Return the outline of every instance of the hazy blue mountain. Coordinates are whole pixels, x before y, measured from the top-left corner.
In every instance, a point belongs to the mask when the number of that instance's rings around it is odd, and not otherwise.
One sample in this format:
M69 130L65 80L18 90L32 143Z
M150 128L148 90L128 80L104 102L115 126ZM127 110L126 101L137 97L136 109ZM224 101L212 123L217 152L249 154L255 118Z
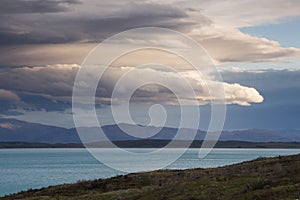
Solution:
M11 119L4 119L0 118L0 142L12 142L16 141L25 142L60 143L82 143L75 128L68 129L59 127L44 125L36 123L32 123ZM300 142L300 133L294 130L290 132L282 130L278 131L254 129L245 130L223 131L221 135L220 140L226 141L230 140L254 142L290 142L295 141ZM127 124L121 124L121 127L130 133L137 133L141 137L146 137L154 133L158 133L153 136L147 139L168 140L173 139L177 132L177 128L169 128L167 127L161 128L150 126L145 127ZM138 140L139 138L127 134L116 125L108 125L102 127L107 137L111 140L115 141L134 140ZM85 132L89 142L99 141L98 137L94 137L94 133L97 133L98 128L94 127L90 127L88 128L84 127L80 128ZM195 131L194 130L188 129L181 129L183 136L175 139L181 140L185 140L189 138L188 135ZM198 130L196 135L195 140L203 140L206 134L204 131Z
M80 139L74 130L62 128L61 127L49 126L35 123L31 123L12 119L0 119L0 141L5 142L15 141L30 142L58 143L80 143Z

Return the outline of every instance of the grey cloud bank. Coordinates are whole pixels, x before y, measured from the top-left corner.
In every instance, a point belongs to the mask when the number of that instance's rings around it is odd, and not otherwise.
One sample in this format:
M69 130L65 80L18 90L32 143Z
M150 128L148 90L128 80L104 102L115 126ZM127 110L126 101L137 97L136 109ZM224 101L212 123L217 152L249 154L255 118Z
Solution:
M53 100L71 102L72 92L75 76L80 66L76 65L53 65L55 66L37 67L23 67L1 70L0 77L0 84L3 91L2 100L7 100L8 96L12 97L12 94L18 94L28 99L29 93L34 100L39 96ZM121 88L126 93L127 89L132 87L138 80L137 77L147 80L156 80L164 83L167 85L172 85L182 92L180 98L193 98L186 95L184 89L180 80L185 79L189 82L196 93L200 105L211 103L211 97L208 90L202 82L208 81L198 76L196 72L192 71L185 71L178 73L156 70L149 68L137 69L131 73L128 81ZM263 101L263 97L253 88L245 87L236 83L232 84L219 82L211 80L214 88L224 87L226 94L225 99L227 104L250 105L251 102L259 103ZM172 92L154 84L138 89L132 99L137 102L148 102L165 103L167 104L176 100ZM110 99L115 85L119 78L126 73L133 69L132 67L123 67L119 68L112 68L107 71L100 81L96 96L103 103ZM19 104L22 108L22 97ZM44 109L48 109L46 103Z
M66 63L65 59L72 61L67 62L80 64L82 60L78 59L78 48L86 48L85 44L95 44L118 32L138 27L151 26L169 28L180 31L191 36L203 45L217 62L246 61L250 62L271 61L300 55L300 50L296 48L282 48L279 43L262 37L256 37L240 32L238 28L266 23L269 19L270 23L275 23L287 17L299 15L300 7L299 2L290 0L283 2L276 1L270 8L263 7L269 18L261 10L261 6L266 5L267 1L236 2L229 4L222 1L215 1L214 3L189 1L185 3L174 1L159 2L155 1L126 1L110 2L89 0L80 2L68 0L54 1L37 1L7 1L2 7L0 26L0 49L6 53L0 56L0 65L47 65L52 58L58 58L55 63ZM64 51L64 57L60 57L61 49L68 45L73 45L73 50ZM251 16L239 12L248 6L247 11L251 10ZM40 49L46 49L47 54L40 56ZM82 51L79 56L83 58L88 51ZM27 51L26 56L15 51ZM60 44L65 46L54 46L51 44ZM218 5L223 5L223 11Z
M240 71L232 70L224 70L221 73L225 82L232 84L239 83L250 88L255 88L259 93L263 95L264 101L258 104L253 104L248 107L236 105L227 105L227 116L224 129L262 128L271 129L295 129L299 128L300 111L299 101L300 103L300 70L262 70L258 71L244 70ZM20 116L19 119L26 120L32 120L45 123L49 123L53 125L58 124L64 126L59 121L55 121L53 116L58 116L65 124L65 126L72 126L72 116L69 112L70 106L70 100L59 97L60 90L57 94L52 92L56 90L49 89L52 95L57 95L56 97L39 93L38 91L34 94L28 94L15 90L11 90L16 94L20 100L16 102L0 100L7 103L1 105L2 114L6 114L8 110L12 110L23 107L27 108L24 116ZM101 107L97 108L101 117L107 124L111 123L105 104ZM203 124L206 124L209 117L210 105L200 107L202 115ZM177 121L178 113L176 115L176 106L169 106L168 109L172 114L169 116L172 118L168 124L171 126ZM132 109L137 113L137 118L144 116L139 105ZM42 112L43 110L50 111L59 111L59 113L51 112ZM26 102L25 106L19 102ZM7 116L16 117L8 113ZM45 78L44 76L40 75L41 77Z
M1 2L0 13L3 14L14 14L35 13L51 13L68 11L70 6L75 5L81 3L77 0L16 0L12 1L8 0L2 0Z

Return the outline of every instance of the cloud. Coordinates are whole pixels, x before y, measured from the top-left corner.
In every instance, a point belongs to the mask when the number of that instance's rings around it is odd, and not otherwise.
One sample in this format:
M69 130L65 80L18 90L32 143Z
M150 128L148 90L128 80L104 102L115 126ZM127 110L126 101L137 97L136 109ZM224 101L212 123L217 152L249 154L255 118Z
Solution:
M278 0L273 0L272 3L268 0L254 0L232 1L213 0L211 1L207 1L200 4L194 0L195 7L202 7L203 13L210 18L217 24L222 24L228 27L237 28L253 26L268 24L272 23L273 24L282 22L290 18L299 16L300 6L300 1L288 0L284 1Z
M84 5L80 6L79 11L69 12L64 12L58 15L44 14L37 17L35 14L23 16L13 14L6 16L7 20L1 21L0 26L2 31L0 31L0 40L2 45L31 44L57 44L77 42L99 42L112 35L129 29L147 26L156 26L174 29L191 25L192 22L184 21L183 20L188 17L185 11L169 4L161 4L147 3L143 2L139 3L134 2L112 8L108 7L102 7L103 3L99 2L96 5L98 9L93 12L89 10L85 10ZM111 13L105 16L99 14L99 8L104 9L111 10ZM207 23L205 18L205 23Z
M281 90L287 89L296 88L300 89L300 69L284 69L280 70L270 69L264 69L256 70L246 69L238 67L234 67L229 69L220 70L222 77L224 81L232 83L234 81L247 85L260 88L266 91L272 91L280 89ZM285 97L289 98L288 96Z
M19 127L11 123L0 123L0 128L5 129L9 129L13 130Z
M18 96L14 93L10 91L2 89L0 89L0 101L18 101L20 100Z
M209 26L207 27L203 27L199 29L193 30L193 33L191 33L208 51L212 55L214 59L221 63L224 62L258 62L273 61L277 61L284 58L296 56L300 56L300 49L291 47L287 48L281 47L279 42L270 40L266 38L257 37L246 34L241 32L237 29L230 29L222 27Z
M58 63L70 64L77 63L82 63L86 55L88 55L89 51L93 49L97 45L95 44L55 44L50 45L15 45L0 47L1 54L0 57L0 68L13 68L21 66L21 67L28 66L40 66L55 65Z
M147 26L154 26L174 29L190 35L206 48L212 57L219 62L226 62L245 61L250 62L271 61L300 55L298 48L284 48L277 42L266 38L256 37L240 32L238 28L271 23L279 23L286 18L300 15L299 2L291 0L283 1L278 0L270 5L269 1L262 0L258 2L253 0L236 2L215 0L211 2L188 1L184 2L174 0L162 3L154 0L150 1L133 1L109 2L89 0L83 2L75 9L70 9L77 1L64 0L58 1L39 1L21 1L26 4L44 7L45 13L38 15L34 12L39 9L24 6L18 11L19 7L13 9L7 8L0 23L0 36L1 50L6 54L0 56L1 60L0 65L46 65L54 59L62 59L61 52L62 46L73 47L74 51L65 51L66 63L80 63L78 57L83 58L91 48L104 39L112 35L128 29ZM40 55L39 49L41 49L50 53ZM20 5L9 1L7 6ZM15 53L17 49L23 49L27 53L21 52ZM88 50L86 43L94 43ZM54 15L46 11L59 11ZM65 63L61 60L57 60L52 63ZM27 14L15 14L26 10Z
M8 0L2 0L1 3L0 11L1 15L6 14L14 14L35 13L50 13L61 12L69 10L69 6L79 4L79 1L75 0L16 0L12 1Z
M70 101L72 92L73 82L79 65L54 65L56 66L38 67L24 67L0 69L0 88L1 86L0 95L1 107L0 111L5 114L11 115L11 112L7 112L10 110L28 110L26 111L34 110L57 111L63 111L67 108L71 107Z
M256 88L259 92L263 94L264 99L263 103L253 105L248 108L244 107L242 108L233 105L227 106L227 117L225 125L225 128L236 129L257 127L255 128L274 129L299 129L300 109L300 69L287 69L281 70L265 69L255 70L239 68L232 69L226 69L221 72L222 77L224 81L233 84L236 82L246 86ZM245 117L245 112L248 115Z
M255 103L250 106L240 106L235 104L227 105L226 119L225 124L225 129L241 129L250 128L273 129L299 129L300 109L300 69L280 70L263 69L257 70L252 70L240 68L235 68L233 69L225 69L220 72L224 83L228 83L230 88L229 91L240 91L240 89L235 90L236 83L244 87L242 91L252 93L251 88L254 88L264 99L262 103ZM42 112L26 112L24 116L19 116L21 120L30 120L36 122L40 122L48 124L64 126L74 126L72 116L69 114L65 115L62 111L57 114L55 112ZM97 110L98 112L98 116L108 124L113 123L108 116L109 116L108 108L104 106ZM208 106L201 106L201 112L203 119L209 121L210 112L211 112L209 104ZM166 107L174 111L171 117L174 126L177 126L178 116L175 111L179 108L171 105ZM145 111L138 107L132 113L139 112L140 116L144 116ZM145 94L137 94L141 101L143 96L147 99ZM248 100L256 101L250 97L247 97ZM156 88L163 92L164 88ZM69 123L63 120L68 118ZM1 104L0 111L3 107L3 104ZM144 91L149 91L146 87ZM54 97L48 97L49 100ZM38 92L35 96L39 96ZM236 94L241 97L243 95ZM230 92L228 98L230 98ZM42 106L46 107L46 104Z
M254 70L250 70L239 68L240 69L234 68L233 69L223 70L221 73L223 80L229 83L237 82L244 85L256 88L264 94L264 105L269 106L279 107L284 105L290 107L294 106L297 107L299 106L300 96L300 69L290 69L278 70L268 69Z
M75 76L79 66L77 65L53 65L55 66L37 67L27 67L11 69L2 70L0 74L0 84L3 89L11 90L21 92L26 92L33 93L44 94L61 97L67 96L70 97L72 92L73 84Z
M126 75L127 79L117 91L121 94L127 95L130 89L141 83L154 81L162 85L152 84L146 85L138 89L134 94L132 98L133 102L150 102L170 104L176 104L177 100L170 88L178 92L175 94L187 104L199 104L201 105L208 104L217 97L212 97L211 93L205 85L205 81L194 71L183 71L178 73L171 71L162 71L159 69L146 68L118 67L110 67L101 79L96 95L99 100L104 103L111 98L115 85L119 79ZM0 74L0 86L4 89L2 93L11 98L18 98L7 90L15 91L19 96L23 103L27 104L26 109L43 108L47 110L51 110L55 109L62 110L70 106L74 80L79 67L78 65L55 65L43 67L27 67L2 70ZM250 105L250 103L259 103L263 101L262 96L253 88L242 86L236 83L232 84L210 80L206 80L216 92L219 87L224 87L226 94L224 99L216 99L224 103L229 104ZM189 83L196 94L196 99L187 89L184 83Z
M236 83L232 84L227 83L223 83L225 91L226 101L230 103L228 104L236 104L245 106L249 106L250 104L249 102L255 103L259 103L263 102L263 98L256 89L249 87L241 86L241 85Z
M0 88L0 113L3 113L8 111L9 110L16 109L17 106L15 106L23 103L20 100L19 96L15 93L11 91L3 89Z

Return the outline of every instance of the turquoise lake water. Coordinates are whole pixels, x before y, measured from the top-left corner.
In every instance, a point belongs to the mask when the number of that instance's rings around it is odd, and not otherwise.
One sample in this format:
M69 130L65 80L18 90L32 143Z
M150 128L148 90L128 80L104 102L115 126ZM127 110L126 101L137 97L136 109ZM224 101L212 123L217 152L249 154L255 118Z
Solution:
M118 175L125 174L123 172L112 169L99 162L85 149L0 149L0 196L25 190L32 188L37 188L66 183L73 183L79 180L87 180L101 178L106 178ZM288 155L300 153L300 149L214 149L205 159L199 159L198 156L199 149L189 149L186 153L173 163L165 168L173 169L202 168L215 167L227 165L253 159L260 157L269 157L281 155ZM116 156L113 150L104 152L115 161L114 162L118 161ZM123 165L134 165L134 163L126 163L126 158L122 158ZM177 149L168 149L169 153L176 153ZM141 152L150 150L148 149L137 149ZM161 159L165 158L167 155L161 155ZM147 166L149 163L145 163Z

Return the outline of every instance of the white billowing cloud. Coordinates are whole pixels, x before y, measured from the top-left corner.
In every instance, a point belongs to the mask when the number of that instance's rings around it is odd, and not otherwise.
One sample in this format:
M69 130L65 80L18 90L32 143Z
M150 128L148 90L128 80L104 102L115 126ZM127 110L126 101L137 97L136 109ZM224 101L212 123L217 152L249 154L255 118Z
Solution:
M210 79L209 78L205 80L195 71L176 72L168 71L160 71L155 69L145 68L122 67L121 69L112 69L103 78L102 85L106 85L109 80L112 83L116 83L122 76L126 76L126 79L122 82L118 88L115 88L110 87L110 94L114 88L119 95L118 97L122 97L122 94L127 95L131 88L135 88L137 84L147 82L155 82L159 84L150 84L139 88L134 94L132 100L144 102L150 101L150 102L175 104L178 103L176 97L188 104L195 104L202 105L211 103L211 101L229 104L236 104L244 106L248 106L252 103L262 103L263 98L256 89L249 87L242 86L237 83L231 84L225 82L221 82ZM224 87L224 97L221 93L214 96L214 92L219 90ZM185 85L187 82L195 93L195 95L189 91ZM179 93L173 94L172 91L180 91Z
M220 101L221 103L232 104L236 104L244 106L249 106L251 102L252 103L259 103L263 102L264 98L263 97L255 88L243 86L237 83L230 83L213 80L213 78L210 79L212 80L202 80L197 74L192 72L187 72L189 73L186 73L188 78L193 79L196 83L194 86L198 92L198 100L201 102L206 102L206 103L212 100ZM216 97L210 95L212 94L211 90L216 91L220 90L220 88L224 88L224 96L216 94L217 97L223 97L223 99L214 99ZM209 83L209 87L210 91L206 88L202 90L199 91L198 85L204 85Z
M251 101L251 103L259 103L263 102L264 99L255 88L248 87L242 86L241 85L236 83L232 84L227 83L223 83L223 86L225 91L226 101L230 103L228 104L236 104L245 106L249 106Z
M18 96L19 95L17 95L14 93L10 91L2 89L0 89L0 100L11 101L18 101L20 100Z

